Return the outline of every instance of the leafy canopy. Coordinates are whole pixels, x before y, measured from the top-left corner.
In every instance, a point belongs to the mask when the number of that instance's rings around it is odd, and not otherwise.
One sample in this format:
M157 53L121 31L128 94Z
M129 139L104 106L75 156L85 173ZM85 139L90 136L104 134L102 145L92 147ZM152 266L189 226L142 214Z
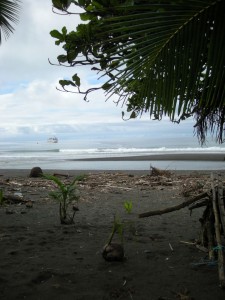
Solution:
M72 9L73 5L82 9L80 16L82 22L77 26L76 31L68 32L65 26L61 31L51 30L51 36L56 39L55 44L62 45L65 52L57 57L59 64L73 67L88 66L105 82L97 88L82 91L80 79L77 73L69 80L61 80L60 83L64 91L83 93L86 101L89 94L99 88L104 90L109 99L112 95L117 95L117 101L125 104L131 119L148 112L151 118L160 120L164 115L169 117L171 121L178 122L192 116L196 120L195 129L201 143L205 142L207 132L215 134L218 142L223 142L224 137L225 87L225 20L224 16L225 6L225 0L176 0L172 1L158 0L71 0L52 0L54 8L61 11L65 14L74 14Z

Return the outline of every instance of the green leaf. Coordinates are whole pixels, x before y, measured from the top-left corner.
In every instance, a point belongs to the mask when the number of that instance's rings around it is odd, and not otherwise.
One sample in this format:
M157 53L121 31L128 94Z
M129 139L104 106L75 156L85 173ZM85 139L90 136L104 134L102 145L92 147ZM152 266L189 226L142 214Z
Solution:
M65 37L67 33L67 28L64 26L62 29L63 36Z
M80 87L80 78L76 75L78 74L74 74L72 78L75 83L76 86Z
M110 84L106 82L106 83L102 85L102 89L105 90L109 90L112 86L112 84Z
M134 112L136 111L133 111L130 116L130 119L133 119L137 117L136 113Z
M80 13L80 19L83 21L88 21L93 19L93 14L89 13Z
M52 0L52 3L55 8L60 9L62 8L62 4L60 0Z
M59 83L62 87L72 85L70 86L75 86L75 85L72 81L68 80L59 80Z
M59 55L57 58L60 63L64 63L67 62L67 55Z
M60 41L63 40L63 35L57 30L52 30L50 33L50 35L54 38L56 38L60 40Z
M69 7L72 1L73 0L52 0L52 3L54 7L60 10L67 10Z

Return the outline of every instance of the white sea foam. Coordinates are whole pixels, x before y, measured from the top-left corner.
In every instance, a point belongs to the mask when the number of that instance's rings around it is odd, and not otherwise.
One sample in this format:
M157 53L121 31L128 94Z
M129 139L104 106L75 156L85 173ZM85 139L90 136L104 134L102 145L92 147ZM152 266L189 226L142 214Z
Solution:
M71 154L71 153L80 154L127 154L144 153L144 154L157 153L177 152L184 153L191 153L195 152L200 153L220 153L225 152L225 148L221 147L213 147L203 148L199 147L191 148L193 147L183 148L173 148L162 147L158 148L101 148L79 149L59 149L59 152Z
M82 145L77 146L76 142L65 143L61 142L57 144L39 143L0 143L0 169L9 168L29 168L36 165L46 168L56 169L122 169L139 170L149 169L150 161L131 161L127 162L123 161L117 162L83 162L75 161L76 159L113 157L138 156L150 156L154 154L158 154L162 155L166 154L191 153L205 154L206 153L217 154L225 153L225 149L224 145L215 145L208 147L193 146L189 144L186 148L183 144L173 146L175 143L160 145L153 143L154 147L132 147L119 145L116 147L111 145L109 146L103 144L97 147L82 147ZM184 169L225 169L224 162L197 162L199 163L189 161L189 162L154 161L154 165L167 168Z

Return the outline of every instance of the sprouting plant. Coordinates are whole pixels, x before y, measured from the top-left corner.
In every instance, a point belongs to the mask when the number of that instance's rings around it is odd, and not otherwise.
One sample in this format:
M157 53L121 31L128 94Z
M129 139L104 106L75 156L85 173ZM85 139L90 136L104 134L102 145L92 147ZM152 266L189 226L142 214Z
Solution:
M123 236L123 223L120 222L119 217L118 219L115 215L111 234L107 243L104 247L103 250L102 254L103 258L107 261L122 261L124 258ZM118 234L121 240L121 244L119 243L112 243L113 238L116 233Z
M76 183L77 182L77 178L76 178L69 184L64 184L58 177L51 175L44 174L43 177L54 182L58 186L58 190L50 192L49 194L51 197L59 202L59 211L61 224L70 224L74 223L74 219L76 211L80 210L75 206L73 206L73 211L72 215L68 213L68 209L73 202L77 202L79 199Z
M110 245L115 234L118 233L119 237L120 235L121 243L123 243L123 225L119 218L115 216L114 215L114 220L111 234L109 239L107 245Z
M137 235L137 231L136 227L135 222L134 220L128 220L125 222L124 220L124 228L125 226L132 235ZM124 202L124 207L127 213L130 214L133 208L133 206L132 201L128 201Z
M3 194L3 190L1 188L0 190L0 204L1 206L4 205L5 201Z
M127 213L131 213L133 206L132 201L125 201L124 203L124 207L127 212Z

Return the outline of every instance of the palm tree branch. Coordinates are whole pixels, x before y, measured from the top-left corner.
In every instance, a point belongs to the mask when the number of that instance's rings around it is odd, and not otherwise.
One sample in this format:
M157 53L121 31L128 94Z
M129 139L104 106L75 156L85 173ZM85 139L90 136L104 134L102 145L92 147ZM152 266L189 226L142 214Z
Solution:
M128 60L134 59L134 63L116 73L117 82L114 82L109 92L116 88L121 91L126 87L126 80L123 79L125 72L129 80L133 73L138 73L142 69L144 65L147 73L146 77L155 76L151 72L153 68L161 79L161 84L152 86L153 82L143 89L140 98L145 99L151 94L150 89L154 91L156 97L150 97L145 103L145 109L149 110L151 99L157 97L158 101L164 106L166 114L168 111L170 116L174 117L176 108L178 102L178 113L181 114L190 105L187 101L193 102L196 94L197 86L192 92L190 88L196 82L200 85L203 68L205 58L196 56L190 65L190 57L193 57L193 52L200 48L204 54L206 43L208 38L207 34L211 35L215 32L207 32L207 26L204 27L200 20L206 20L208 11L211 11L213 6L222 1L216 1L209 3L209 1L200 1L204 7L196 6L200 11L192 10L193 16L188 13L186 21L182 16L182 24L175 22L171 22L171 35L166 37L160 36L160 27L156 21L157 26L153 27L154 23L149 22L150 29L146 28L146 23L144 22L142 27L139 25L134 25L136 14L130 16L133 22L127 21L126 33L115 37L115 39L130 37L146 33L149 34L155 31L159 34L159 43L158 47L152 42L141 48L139 43L137 53L130 53L121 58L121 62L120 66L124 66ZM159 70L163 65L161 62L165 60L168 49L172 52L177 53L176 60L172 59L172 62L164 65L164 70L167 70L167 74L162 75ZM169 91L167 99L161 94L159 86L164 83ZM197 30L198 34L190 35L190 30L186 30L187 27L195 30L199 25L203 31ZM135 48L135 44L141 38L139 37L126 44L126 46ZM167 77L172 74L179 86L173 88L172 80ZM207 102L212 105L212 92L213 86L209 94L207 92ZM188 75L185 81L181 81L179 70ZM223 54L220 49L215 71L219 66L218 64ZM115 29L112 29L112 33L119 31L119 26L115 26ZM136 28L139 31L128 32ZM176 61L180 62L181 66L177 66ZM161 110L161 106L158 104L158 110ZM175 70L171 67L173 63L175 67ZM161 66L155 69L154 65ZM201 43L198 41L201 36ZM152 104L150 111L153 111ZM114 23L110 26L114 28ZM138 56L142 59L138 61ZM180 46L175 47L176 43ZM169 17L166 23L168 25ZM191 47L187 46L189 42ZM151 51L154 47L155 51ZM140 20L140 15L137 19ZM162 37L161 44L160 37ZM153 100L153 107L155 107ZM215 52L214 59L215 61Z
M19 6L20 0L14 0L16 1L8 0L0 0L0 44L1 42L1 30L4 34L6 39L7 38L9 37L10 33L13 33L14 29L14 28L11 23L15 23L14 24L18 23L19 19L20 5Z

